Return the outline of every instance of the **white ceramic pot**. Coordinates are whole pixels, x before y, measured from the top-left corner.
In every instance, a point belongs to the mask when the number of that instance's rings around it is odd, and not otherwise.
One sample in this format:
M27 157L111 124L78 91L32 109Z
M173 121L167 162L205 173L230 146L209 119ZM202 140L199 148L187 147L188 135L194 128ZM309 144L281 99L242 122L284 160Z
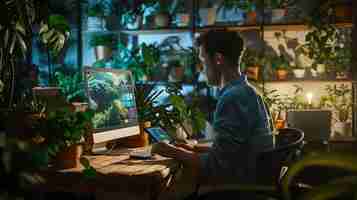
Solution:
M126 28L131 30L135 29L139 29L141 26L142 22L142 18L141 16L137 16L135 19L135 21L131 23L127 23L126 26Z
M326 68L325 64L317 64L316 70L319 75L324 74L326 72Z
M295 78L304 78L305 74L305 69L294 69L293 71Z
M336 137L340 136L345 137L351 137L352 135L351 127L351 123L347 122L336 122L334 125L334 133L336 133L332 136Z
M106 46L97 46L94 48L96 60L108 59L109 58L112 56L112 49Z
M286 14L286 9L272 9L272 13L271 22L273 23L277 23L282 22Z
M318 75L317 76L317 71L316 70L311 68L310 70L312 78L313 77L317 77Z

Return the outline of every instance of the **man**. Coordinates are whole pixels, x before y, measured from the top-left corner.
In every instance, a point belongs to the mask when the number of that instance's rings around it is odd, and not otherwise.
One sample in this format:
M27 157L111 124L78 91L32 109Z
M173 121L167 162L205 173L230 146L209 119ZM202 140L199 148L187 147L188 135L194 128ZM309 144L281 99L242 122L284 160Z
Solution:
M246 76L241 73L239 67L240 58L243 53L244 46L243 41L237 32L229 31L210 31L201 35L198 39L199 53L199 57L204 67L204 71L207 77L208 83L213 86L217 86L221 89L213 121L213 129L217 133L212 146L201 144L193 145L183 144L173 145L164 143L160 143L155 146L154 151L164 156L172 157L191 167L197 176L198 182L203 183L220 179L224 180L233 179L229 181L247 182L255 182L255 163L257 154L265 149L273 147L273 139L270 127L268 114L261 97L257 93L253 87L247 81Z

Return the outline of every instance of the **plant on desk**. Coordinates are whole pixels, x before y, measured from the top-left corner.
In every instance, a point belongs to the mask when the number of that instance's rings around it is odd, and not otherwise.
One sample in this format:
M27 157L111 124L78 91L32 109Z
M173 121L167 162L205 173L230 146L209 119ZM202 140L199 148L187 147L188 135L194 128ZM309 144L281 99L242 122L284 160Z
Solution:
M90 133L90 123L94 113L90 110L82 112L75 112L67 108L63 108L47 113L44 117L39 120L38 125L38 131L39 135L43 138L43 145L47 147L49 156L56 159L56 163L61 167L65 168L78 166L79 162L79 156L80 158L82 149L80 144L84 142L84 136Z

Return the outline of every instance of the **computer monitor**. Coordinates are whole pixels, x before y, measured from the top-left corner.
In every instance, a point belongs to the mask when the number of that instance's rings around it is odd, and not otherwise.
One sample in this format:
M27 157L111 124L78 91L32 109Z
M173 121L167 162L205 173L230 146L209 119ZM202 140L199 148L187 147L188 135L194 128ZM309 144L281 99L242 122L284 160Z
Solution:
M330 110L291 110L287 112L287 119L288 127L298 128L304 131L304 140L308 142L327 142L329 139L331 131L331 115L332 115Z
M95 113L92 121L92 125L94 129L93 138L94 148L100 147L102 151L107 142L117 139L134 135L138 135L140 131L138 123L138 118L134 92L135 84L130 71L124 70L84 67L84 73L89 107L94 110Z

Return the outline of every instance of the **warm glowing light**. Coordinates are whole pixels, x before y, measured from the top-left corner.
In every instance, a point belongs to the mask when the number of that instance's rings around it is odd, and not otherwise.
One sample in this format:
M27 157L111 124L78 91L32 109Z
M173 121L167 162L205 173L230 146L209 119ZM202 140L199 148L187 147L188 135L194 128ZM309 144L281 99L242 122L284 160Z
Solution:
M307 100L308 100L308 104L311 105L312 103L313 94L310 92L306 94Z

